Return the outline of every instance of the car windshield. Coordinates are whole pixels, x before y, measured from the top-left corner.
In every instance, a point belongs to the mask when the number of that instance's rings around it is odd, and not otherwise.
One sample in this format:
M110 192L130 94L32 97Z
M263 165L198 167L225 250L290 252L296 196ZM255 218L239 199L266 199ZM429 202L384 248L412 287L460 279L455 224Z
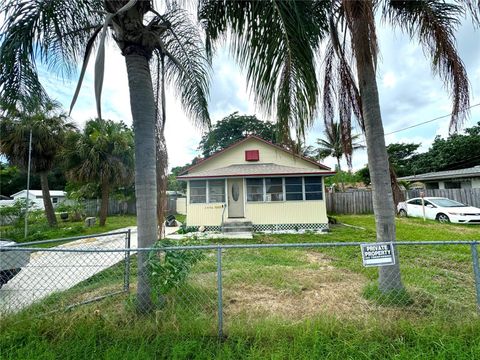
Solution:
M467 205L461 203L456 201L445 198L443 199L431 199L430 201L436 205L440 207L466 207Z

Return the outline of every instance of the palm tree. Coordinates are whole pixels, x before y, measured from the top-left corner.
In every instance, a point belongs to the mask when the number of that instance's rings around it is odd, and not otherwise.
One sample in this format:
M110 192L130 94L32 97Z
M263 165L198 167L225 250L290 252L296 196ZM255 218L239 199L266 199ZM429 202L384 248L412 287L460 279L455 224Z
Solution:
M334 112L333 105L333 93L337 95L342 127L349 128L352 114L358 118L365 133L369 167L373 190L373 202L377 231L377 241L394 241L396 237L395 215L390 174L376 80L378 46L375 25L376 11L380 11L384 21L404 31L412 38L417 38L424 49L425 54L431 56L433 70L440 75L453 97L453 107L450 127L454 130L465 116L469 105L469 90L466 72L463 64L456 51L454 32L466 10L471 10L474 20L478 22L478 9L474 2L468 1L447 3L443 1L414 1L392 0L388 1L358 0L336 0L331 2L330 19L330 29L331 39L327 48L325 64L324 99L324 119L331 119ZM399 290L403 288L398 262L395 266L379 267L379 287L381 291Z
M326 125L325 132L326 139L317 139L317 144L319 147L317 150L317 158L322 159L332 155L337 161L337 170L340 174L341 168L340 160L344 156L346 157L348 166L350 170L352 166L351 159L353 150L366 147L359 143L353 142L359 139L359 135L352 135L349 128L345 134L340 123L331 122ZM343 180L341 180L341 188L343 192L345 189Z
M317 149L317 156L320 160L330 156L334 157L337 161L337 165L338 171L341 171L340 159L345 155L350 170L352 165L351 160L353 150L364 148L364 145L355 141L359 139L360 135L351 135L351 133L343 133L340 123L330 122L325 129L325 139L317 139L317 145L320 145Z
M108 211L109 195L116 186L128 185L133 181L134 171L134 143L132 131L123 123L118 123L108 120L95 119L88 121L82 133L75 132L70 134L67 139L67 145L63 154L66 164L68 178L74 182L83 183L97 183L101 189L100 226L105 226Z
M41 182L42 194L46 217L50 226L55 226L57 222L50 196L50 192L48 180L48 175L57 160L57 156L63 147L66 134L71 130L76 129L74 125L66 121L68 117L63 113L59 111L59 105L55 103L50 102L41 108L37 109L33 112L24 112L12 111L7 115L2 116L0 120L0 152L6 156L9 162L25 170L27 169L29 156L29 143L30 131L32 135L31 172L39 174Z
M76 1L22 0L8 2L0 6L0 11L5 20L1 31L0 64L0 97L9 109L13 105L30 108L47 96L38 79L36 63L40 61L61 72L68 73L81 59L84 52L84 61L77 90L74 96L72 106L78 96L88 60L95 45L98 49L95 67L95 91L98 115L101 119L101 94L105 61L105 42L109 32L125 58L130 94L130 100L135 138L135 176L137 207L138 245L142 248L149 248L157 240L156 195L157 187L155 150L156 104L150 66L156 69L159 58L164 56L166 68L177 70L166 73L172 74L169 81L174 86L185 109L199 125L209 123L206 99L208 95L209 68L198 29L192 22L186 12L174 7L168 7L162 15L154 9L153 1L141 0L94 0ZM147 311L151 308L150 293L146 264L147 256L141 251L138 255L138 274L137 301L139 311Z

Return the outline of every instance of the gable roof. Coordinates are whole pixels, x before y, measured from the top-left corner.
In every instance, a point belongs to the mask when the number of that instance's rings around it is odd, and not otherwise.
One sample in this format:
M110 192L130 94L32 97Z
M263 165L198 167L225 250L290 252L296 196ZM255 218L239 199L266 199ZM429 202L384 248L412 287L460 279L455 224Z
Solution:
M255 139L260 141L277 149L294 156L295 157L301 159L317 166L321 169L326 170L332 170L328 167L311 159L301 155L297 154L290 150L283 148L283 147L266 140L258 136L254 135L250 135L245 138L240 140L233 144L215 153L209 157L203 159L185 170L179 175L183 175L188 173L199 166L204 164L209 161L230 150L238 146L251 139Z
M434 180L449 179L457 178L474 177L480 177L480 165L474 167L463 169L443 171L426 173L403 177L399 178L399 180L420 181Z

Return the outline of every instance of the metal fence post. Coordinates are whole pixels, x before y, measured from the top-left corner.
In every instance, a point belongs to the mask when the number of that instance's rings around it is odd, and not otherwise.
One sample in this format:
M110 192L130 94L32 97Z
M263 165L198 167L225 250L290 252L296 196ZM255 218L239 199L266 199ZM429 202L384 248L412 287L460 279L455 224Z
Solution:
M218 301L218 335L220 339L223 337L223 300L222 277L222 248L219 246L217 249L217 279Z
M130 286L130 256L131 236L131 229L128 229L126 236L125 243L125 248L127 249L125 252L125 262L124 281L124 291L128 293Z
M477 310L480 314L480 271L479 260L478 255L477 244L476 242L471 244L471 251L472 255L473 267L475 279L476 292Z

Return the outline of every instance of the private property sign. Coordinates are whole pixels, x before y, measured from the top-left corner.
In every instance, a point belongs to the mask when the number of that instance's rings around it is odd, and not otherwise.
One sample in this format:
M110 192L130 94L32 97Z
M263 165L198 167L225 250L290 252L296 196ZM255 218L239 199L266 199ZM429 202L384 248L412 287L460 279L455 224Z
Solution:
M385 242L383 243L374 243L360 244L361 248L363 263L363 265L367 267L372 266L383 266L394 265L395 263L394 248L392 242Z

